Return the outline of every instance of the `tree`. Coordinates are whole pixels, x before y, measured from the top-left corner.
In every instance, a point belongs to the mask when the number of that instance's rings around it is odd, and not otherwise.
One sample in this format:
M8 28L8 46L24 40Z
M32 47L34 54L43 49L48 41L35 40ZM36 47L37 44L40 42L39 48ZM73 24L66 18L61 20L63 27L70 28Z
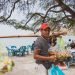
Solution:
M50 22L51 20L53 29L59 25L60 23L67 24L68 29L69 28L72 28L74 26L75 22L75 6L74 8L75 4L75 0L0 0L0 15L1 13L0 18L0 22L9 24L13 26L17 29L19 28L22 29L26 29L24 30L28 29L33 31L36 30L38 31L38 26L39 28L40 23L45 22ZM24 14L25 18L21 21L20 22L15 19L11 19L12 13L13 15L15 10L18 10L24 13L21 14Z

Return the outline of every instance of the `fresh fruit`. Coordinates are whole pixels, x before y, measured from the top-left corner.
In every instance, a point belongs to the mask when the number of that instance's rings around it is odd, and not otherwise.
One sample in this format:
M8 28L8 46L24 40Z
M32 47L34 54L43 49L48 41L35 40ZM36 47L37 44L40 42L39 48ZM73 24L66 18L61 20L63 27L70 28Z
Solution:
M8 72L13 70L11 69L14 68L10 65L8 65L7 68Z
M5 73L11 71L12 71L13 68L15 64L14 65L14 61L7 57L5 57L1 60L3 61L0 61L0 72Z

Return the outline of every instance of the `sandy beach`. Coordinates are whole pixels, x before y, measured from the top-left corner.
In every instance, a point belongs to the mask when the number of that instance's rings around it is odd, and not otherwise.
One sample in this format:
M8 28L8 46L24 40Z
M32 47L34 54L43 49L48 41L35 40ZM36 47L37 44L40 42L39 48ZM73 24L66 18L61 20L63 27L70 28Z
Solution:
M34 75L33 71L33 67L35 63L35 59L34 61L33 56L31 53L31 55L27 55L23 57L17 57L15 56L10 58L15 62L15 67L14 67L12 72L9 72L3 75L30 75L30 72L29 74L28 70L25 69L29 68L30 68L30 69L32 73L31 75ZM75 75L74 69L75 71L75 66L71 66L69 69L65 70L63 70L65 74L66 75Z

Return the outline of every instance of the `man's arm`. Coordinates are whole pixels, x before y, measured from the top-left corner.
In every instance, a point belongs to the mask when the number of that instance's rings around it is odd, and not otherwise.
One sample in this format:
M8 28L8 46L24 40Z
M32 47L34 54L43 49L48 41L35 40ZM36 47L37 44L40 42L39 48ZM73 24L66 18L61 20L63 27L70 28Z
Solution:
M50 35L52 36L56 36L57 37L61 35L66 35L68 33L66 32L55 32Z
M45 56L39 55L40 51L41 50L34 50L34 59L39 60L44 60L42 61L51 60L56 60L56 56Z

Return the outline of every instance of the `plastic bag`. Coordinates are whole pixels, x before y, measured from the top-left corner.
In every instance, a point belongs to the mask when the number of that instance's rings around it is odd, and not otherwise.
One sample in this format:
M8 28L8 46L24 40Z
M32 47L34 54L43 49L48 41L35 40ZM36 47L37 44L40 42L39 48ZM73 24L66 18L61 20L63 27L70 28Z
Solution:
M65 74L59 67L54 65L53 63L52 66L48 71L48 75L65 75Z

